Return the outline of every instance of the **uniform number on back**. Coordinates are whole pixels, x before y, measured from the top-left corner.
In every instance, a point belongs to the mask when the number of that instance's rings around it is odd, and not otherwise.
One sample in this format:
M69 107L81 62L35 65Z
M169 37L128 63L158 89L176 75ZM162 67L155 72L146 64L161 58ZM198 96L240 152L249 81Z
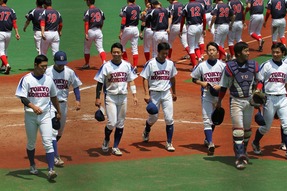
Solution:
M254 0L253 4L251 5L256 6L262 6L263 5L263 1L261 0Z
M222 7L219 9L219 17L228 17L229 15L229 10L231 9Z
M201 10L199 6L194 6L196 7L192 7L190 8L191 16L192 17L199 17L200 15L200 10Z
M241 13L242 9L242 8L241 4L234 4L232 7L234 11L235 14L240 13Z
M137 10L132 10L131 13L131 20L136 20L139 18L137 17L138 13Z
M275 9L279 10L280 11L282 7L281 2L282 1L278 1L275 7Z
M47 23L55 23L57 20L58 19L57 14L53 13L51 13L47 15Z
M91 14L91 19L90 19L92 23L96 22L100 22L102 17L102 16L100 12L96 12Z
M0 21L4 21L2 20L7 21L9 17L11 14L11 12L4 11L0 13Z

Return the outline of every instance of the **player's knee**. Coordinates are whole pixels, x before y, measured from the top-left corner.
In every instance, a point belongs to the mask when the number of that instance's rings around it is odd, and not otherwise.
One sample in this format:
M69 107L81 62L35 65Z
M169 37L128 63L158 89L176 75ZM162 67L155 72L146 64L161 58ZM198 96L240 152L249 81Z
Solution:
M245 130L244 131L244 139L249 139L251 137L252 133L251 129L247 129Z
M212 126L211 120L210 122L209 118L203 118L204 130L211 130L212 129L211 124Z
M44 148L46 152L47 153L54 152L52 141L52 138L49 139L45 140L44 139L43 144Z
M270 129L265 126L260 126L259 128L259 132L263 135L267 133L269 130Z
M35 143L28 143L27 145L27 149L30 150L36 149L35 148Z
M149 123L147 124L153 125L158 119L158 114L154 114L156 115L150 115L147 121Z
M240 128L234 128L233 131L233 138L235 143L237 144L241 144L243 142L244 136L244 131L242 127L242 129Z
M172 119L165 119L165 121L166 125L170 125L174 124L174 120Z
M114 125L108 124L106 126L109 130L113 130L115 127L115 123Z

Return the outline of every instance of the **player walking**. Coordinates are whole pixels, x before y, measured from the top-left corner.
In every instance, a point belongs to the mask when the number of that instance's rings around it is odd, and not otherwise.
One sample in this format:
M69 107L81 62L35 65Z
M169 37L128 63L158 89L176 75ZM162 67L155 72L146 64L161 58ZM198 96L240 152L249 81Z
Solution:
M53 56L58 50L59 52L60 37L62 33L62 25L63 27L61 14L59 12L52 8L52 0L45 0L44 6L45 8L40 18L41 34L42 38L40 50L41 54L42 54L46 55L49 47L51 47Z
M247 3L245 11L245 16L247 12L250 11L250 16L248 29L250 36L256 40L257 40L259 48L258 47L258 51L262 52L263 51L263 47L264 41L262 38L261 33L262 25L263 27L264 17L263 13L264 11L264 1L262 0L247 0Z
M18 28L16 20L17 20L16 14L14 10L6 6L7 0L0 0L0 15L2 15L0 18L0 58L2 62L2 65L1 70L4 70L3 74L10 74L11 67L8 62L7 53L8 46L11 38L11 33L13 27L15 31L15 36L18 41L20 38L20 36L18 32Z
M271 49L272 53L272 59L269 60L262 64L259 74L259 82L257 86L257 91L261 91L264 85L264 92L267 97L267 101L263 108L263 116L266 124L265 126L261 126L257 129L254 141L252 143L254 153L260 155L262 152L260 148L260 141L265 134L269 131L276 112L280 120L283 131L283 140L286 146L287 140L287 123L286 119L287 105L286 91L287 79L287 61L283 62L282 59L286 54L286 48L284 44L280 43L277 43L272 45ZM287 158L287 152L286 155Z
M187 32L188 45L190 48L189 54L190 56L190 60L193 68L197 64L196 61L196 57L199 58L199 62L201 62L201 54L198 44L199 46L199 40L202 34L205 35L206 29L206 20L204 6L199 2L193 1L195 0L190 0L188 4L184 6L183 12L182 15L180 29L180 33L182 33L183 29L183 25L186 18Z
M231 29L228 34L228 43L230 54L230 56L233 58L231 59L235 59L234 46L234 40L236 43L242 41L242 35L243 27L246 26L245 22L244 7L243 3L239 0L230 0L228 3L229 7L233 10L235 17L234 22Z
M175 77L177 73L176 67L172 61L167 58L170 48L168 42L162 42L158 44L158 54L156 58L153 58L146 63L140 75L143 77L143 85L145 93L144 99L146 103L153 102L159 109L161 104L163 109L166 126L166 132L167 138L166 147L167 151L176 151L172 144L172 140L174 128L173 111L173 101L176 101L177 97L176 94ZM151 130L151 126L158 120L158 114L152 115L150 114L146 122L145 128L143 134L143 141L148 142L149 140L149 135Z
M193 70L191 74L193 82L201 86L202 96L202 112L204 127L205 139L204 143L208 148L208 153L213 155L215 148L215 146L212 139L215 126L212 122L211 117L213 111L218 100L218 92L220 88L219 83L226 64L221 61L217 59L218 49L218 45L214 42L209 42L206 47L208 56L208 60L202 62L197 65ZM213 93L211 89L215 90Z
M214 23L215 24L214 41L215 42L219 45L219 59L222 59L224 55L228 61L230 56L230 55L225 52L224 47L224 43L228 34L229 30L232 30L233 23L235 18L233 10L226 4L221 0L216 0L217 3L215 7L211 13L212 17L212 22L211 20L210 28L212 28Z
M127 61L128 57L126 51L126 45L129 40L130 40L133 57L133 65L136 72L137 72L138 58L138 44L139 32L138 27L139 19L141 11L141 7L138 5L136 5L135 0L127 0L127 5L122 8L120 13L120 17L122 17L121 24L121 28L119 36L120 42L123 46L123 59Z
M82 69L86 69L90 68L89 62L90 60L90 49L93 42L94 42L98 52L99 52L100 58L101 56L102 63L106 62L106 54L103 48L103 37L102 28L104 23L105 17L103 11L100 9L95 7L94 2L95 4L95 0L86 0L86 3L89 8L85 13L84 16L84 20L85 35L84 48L84 54L85 62L86 62L82 67Z
M167 8L170 13L169 23L170 22L172 22L168 25L170 26L168 37L168 42L170 46L170 51L168 57L170 60L172 53L172 46L175 39L180 33L180 28L181 16L183 7L184 7L182 3L178 2L178 0L168 0L170 4L168 8ZM180 39L181 43L188 54L189 54L189 49L190 51L187 41L187 32L186 27L184 24L182 34L180 37Z
M34 35L34 40L37 53L40 54L40 45L42 37L41 36L41 32L40 21L39 19L42 14L44 10L43 6L44 0L36 0L36 8L31 10L25 15L26 19L25 26L24 24L23 31L26 32L26 29L32 20Z
M272 21L272 40L273 44L278 42L277 41L278 36L279 36L281 43L285 45L286 46L285 30L286 26L286 20L285 20L287 4L287 0L269 0L267 4L267 9L265 17L265 22L264 20L263 26L266 27L266 24L268 19L271 13Z
M232 122L233 127L232 131L233 135L233 146L236 160L235 163L237 169L244 169L246 164L248 163L248 159L246 153L246 149L252 132L251 129L251 125L253 114L254 107L250 105L249 101L251 98L253 86L257 79L257 75L259 68L258 63L252 60L248 60L249 52L248 44L244 42L240 42L235 44L234 48L236 59L231 61L227 62L223 75L219 84L221 87L219 94L218 102L216 107L220 109L222 100L228 87L230 91L230 111Z
M35 58L34 65L34 71L22 77L16 90L16 96L22 100L20 101L24 104L25 114L25 126L28 143L27 144L27 154L30 164L30 174L38 174L34 159L35 153L35 145L37 136L37 132L39 128L42 138L42 142L46 152L46 160L47 158L49 172L48 173L48 179L51 180L58 176L54 170L54 151L52 143L52 126L50 108L52 102L57 112L57 118L60 119L61 117L61 113L57 97L57 91L56 86L52 78L44 74L46 70L48 63L48 58L43 55L39 55Z
M166 31L170 28L169 25L169 21L168 23L169 17L169 13L167 9L163 8L159 2L160 1L154 0L152 0L151 3L152 7L153 7L152 11L148 14L146 20L151 23L151 28L153 32L153 47L152 56L153 58L157 56L157 45L162 42L168 42L168 32L170 31Z
M57 51L54 56L54 60L55 64L52 66L48 67L46 71L46 75L50 76L54 81L56 85L57 89L57 97L58 97L61 114L61 118L60 122L61 126L59 130L53 130L53 145L55 158L54 159L55 166L63 166L64 162L60 157L58 153L58 148L57 143L60 139L62 137L66 122L67 110L68 105L67 104L69 93L69 87L72 85L76 100L76 111L80 109L80 93L79 86L83 84L78 77L72 69L67 66L68 62L66 53L62 51ZM56 110L53 106L51 113L53 118L55 114Z
M112 149L112 154L121 157L122 153L118 147L121 140L124 128L124 123L126 115L127 107L127 97L128 89L127 91L128 83L133 96L133 100L135 105L137 104L136 89L135 85L134 80L137 76L132 67L131 64L122 59L123 50L123 46L119 43L114 43L111 47L112 60L108 61L102 65L100 69L94 78L97 82L96 93L96 98L95 105L99 108L101 104L100 97L101 92L104 86L106 112L108 120L107 124L104 131L105 132L105 136L102 147L103 152L108 152L109 150L110 136L114 128L115 130L114 139L114 143Z

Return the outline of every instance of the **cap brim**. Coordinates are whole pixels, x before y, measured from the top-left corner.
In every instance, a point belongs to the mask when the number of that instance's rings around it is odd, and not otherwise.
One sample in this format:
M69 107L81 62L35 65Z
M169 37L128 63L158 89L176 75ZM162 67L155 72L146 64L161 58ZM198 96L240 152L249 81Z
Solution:
M55 64L60 65L64 65L68 64L68 61L55 61Z

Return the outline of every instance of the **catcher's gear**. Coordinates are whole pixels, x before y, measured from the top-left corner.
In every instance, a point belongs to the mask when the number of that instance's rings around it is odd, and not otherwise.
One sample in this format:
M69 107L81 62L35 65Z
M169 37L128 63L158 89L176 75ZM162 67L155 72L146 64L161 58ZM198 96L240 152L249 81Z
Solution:
M57 117L57 112L55 112L55 117L52 118L52 128L56 130L59 130L61 126L60 121Z
M254 118L256 123L260 126L262 126L266 125L265 121L261 113L261 111L259 108L258 111Z
M219 91L215 89L214 89L212 85L208 83L209 91L212 96L218 97L219 93Z
M250 105L251 105L258 108L261 106L259 105L265 105L267 99L265 94L264 93L255 91L252 96L252 99L250 101Z
M103 109L104 108L100 107L99 108L95 113L95 119L100 122L105 120L104 112L102 111Z
M157 114L158 113L158 109L156 105L151 101L147 104L146 108L147 112L152 115Z
M219 125L223 122L225 113L225 111L221 106L220 108L216 108L213 112L211 116L212 121L214 125Z

